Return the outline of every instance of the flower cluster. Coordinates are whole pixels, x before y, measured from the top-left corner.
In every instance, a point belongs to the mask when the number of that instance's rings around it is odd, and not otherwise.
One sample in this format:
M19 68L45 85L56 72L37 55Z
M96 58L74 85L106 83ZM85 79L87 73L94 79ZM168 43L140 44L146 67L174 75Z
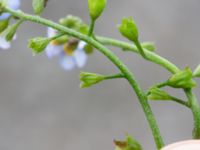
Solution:
M44 37L37 37L29 40L29 46L32 50L33 54L37 54L45 52L48 58L58 57L61 67L66 70L70 70L76 67L81 68L85 65L89 54L94 51L92 45L103 54L119 69L120 73L116 74L107 75L85 72L81 72L80 77L81 82L80 87L85 88L92 86L103 81L112 79L123 78L127 80L133 88L138 98L153 134L157 149L161 149L163 147L164 143L157 124L153 114L148 100L158 100L173 101L185 106L191 110L193 115L194 120L193 139L200 139L200 106L192 89L197 85L195 78L200 78L200 65L193 71L188 67L182 70L177 67L177 66L154 52L155 48L154 44L148 42L144 43L141 43L139 37L139 31L136 24L132 18L126 18L122 19L122 23L118 26L119 33L132 42L133 43L128 43L113 39L112 38L100 37L96 35L94 30L97 19L101 16L107 4L107 0L88 0L88 6L90 17L90 25L84 24L80 18L70 15L60 19L58 23L39 17L44 10L48 1L49 0L32 0L33 11L35 15L31 15L17 11L20 6L20 0L0 0L0 49L6 49L10 47L10 41L15 39L18 27L25 21L32 21L47 26L47 35ZM123 50L135 52L141 55L144 59L160 65L172 73L172 74L166 81L153 85L146 93L140 86L134 76L129 69L111 50L105 47L106 45L114 46ZM133 138L131 136L127 136L126 140L120 141L115 140L115 150L142 150L142 146ZM168 87L180 89L185 92L187 100L183 100L173 96L163 89L164 87ZM10 24L12 18L16 22Z
M0 48L2 49L6 49L10 48L10 43L7 39L6 41L6 33L7 35L6 28L8 27L10 18L13 17L8 13L2 13L0 16L1 31L0 36ZM7 1L3 1L7 7L15 10L19 9L20 5L20 0L5 0Z
M35 38L37 39L30 41L32 42L30 48L37 47L37 50L34 51L38 53L43 51L44 50L49 58L54 58L52 57L58 56L59 58L59 62L62 68L66 70L70 70L76 67L81 68L86 64L87 58L87 54L91 51L91 47L90 47L84 42L65 35L54 39L55 36L59 35L59 32L52 28L48 27L47 30L47 38ZM10 21L12 17L11 14L7 13L8 12L3 12L0 16L0 32L1 30L0 39L0 48L2 49L6 49L10 48L10 41L16 37L15 33L18 27L23 21L23 20L18 19L17 23L10 25L9 24ZM60 24L86 34L88 29L88 27L84 24L83 24L81 19L80 18L69 15L67 17L63 18L60 19ZM3 1L4 5L9 8L16 10L19 9L20 5L20 0L6 0L5 2ZM37 9L41 5L35 5L38 7L34 7L34 11L38 13ZM33 2L38 4L37 0ZM42 10L38 11L41 13Z

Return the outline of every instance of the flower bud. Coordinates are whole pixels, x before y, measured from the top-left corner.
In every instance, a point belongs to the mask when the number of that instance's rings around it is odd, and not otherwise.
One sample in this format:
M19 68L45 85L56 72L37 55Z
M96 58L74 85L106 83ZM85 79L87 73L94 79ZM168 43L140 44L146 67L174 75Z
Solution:
M65 18L61 18L59 21L60 24L67 27L72 29L79 30L83 23L81 19L78 17L70 15L66 16Z
M81 72L80 74L80 78L81 82L80 87L83 88L89 87L102 81L105 79L103 75L96 74L92 73L85 72Z
M200 66L199 64L195 70L194 69L193 76L196 77L200 77Z
M86 44L84 48L85 53L88 54L92 54L93 52L93 47L91 46L92 45Z
M172 98L168 93L156 87L152 88L151 88L148 95L148 99L151 100L171 100Z
M192 88L196 86L196 82L192 79L192 75L193 77L191 69L188 67L187 66L184 70L177 73L173 75L171 76L173 77L170 77L167 83L170 86L176 88Z
M88 0L88 3L90 16L92 20L96 20L102 13L106 5L107 1L108 0Z
M131 18L123 18L122 21L121 25L118 27L119 30L122 35L127 38L131 41L135 42L138 41L138 30L136 25L133 19Z
M28 47L32 49L33 54L37 54L43 52L47 46L51 41L52 40L48 38L38 37L37 38L31 39L30 38Z
M115 150L142 150L142 147L141 146L136 140L129 136L128 135L126 141L117 141L115 140L114 142L116 146Z
M4 19L6 20L0 20L0 33L1 33L8 27L9 23L9 19Z
M32 1L32 5L34 12L34 13L38 15L42 13L46 5L47 1L48 0L34 0Z
M79 29L83 23L82 22L82 21L79 17L71 15L66 16L65 18L61 18L59 21L60 24L69 28L74 29Z
M83 34L87 35L89 31L89 27L87 25L83 24L82 24L79 29L79 32Z
M18 28L23 21L22 20L18 20L17 22L11 25L7 28L5 32L6 32L6 39L7 41L11 41L13 38Z

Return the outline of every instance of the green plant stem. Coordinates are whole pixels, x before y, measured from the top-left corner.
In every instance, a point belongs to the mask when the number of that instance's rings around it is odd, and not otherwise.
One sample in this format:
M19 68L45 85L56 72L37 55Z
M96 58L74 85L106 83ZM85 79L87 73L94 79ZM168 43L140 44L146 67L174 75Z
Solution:
M194 94L191 89L187 90L184 90L184 91L190 102L190 107L192 111L194 119L194 123L193 138L196 139L200 139L200 107L195 95ZM152 62L157 64L163 67L169 71L174 74L180 71L180 69L175 65L166 59L154 53L144 49L146 55L149 61L153 61ZM98 39L102 44L109 45L132 51L132 52L139 53L138 50L136 46L128 43L113 39L109 38L102 37L98 37Z
M161 66L165 68L169 71L174 74L180 71L180 69L175 65L166 59L160 56L155 53L148 50L144 49L144 51L148 60ZM109 38L101 37L97 37L98 41L102 43L103 44L117 47L128 50L133 51L131 52L139 53L139 52L136 46L132 44L131 44L121 41Z
M143 58L148 60L148 58L145 53L138 39L136 42L135 40L135 44L137 48L139 51L139 52Z
M172 97L172 101L176 102L189 108L190 108L190 104L186 101L184 101L175 97Z
M90 27L89 30L88 35L90 38L93 34L95 24L95 20L91 19Z
M56 39L61 37L65 35L65 33L62 33L58 34L54 36L49 38L50 41L56 40Z
M192 89L186 89L184 90L189 100L190 105L193 115L194 119L194 123L193 136L194 139L200 139L200 107L195 95L194 94L192 91Z
M168 84L168 82L166 80L165 82L155 85L155 87L161 88L167 86Z
M158 127L152 111L145 95L136 81L134 76L129 70L114 53L101 44L95 40L89 37L77 32L73 30L51 21L40 17L27 14L24 13L20 11L16 11L8 8L4 8L4 10L12 14L13 15L23 19L38 23L43 25L51 27L59 31L64 32L69 35L77 38L86 42L90 44L97 49L102 53L111 61L115 64L124 75L131 85L136 93L136 94L143 109L149 124L152 131L157 148L157 149L161 149L162 148L164 144Z
M125 78L124 74L120 73L119 74L109 75L104 77L105 80L114 79L121 78Z

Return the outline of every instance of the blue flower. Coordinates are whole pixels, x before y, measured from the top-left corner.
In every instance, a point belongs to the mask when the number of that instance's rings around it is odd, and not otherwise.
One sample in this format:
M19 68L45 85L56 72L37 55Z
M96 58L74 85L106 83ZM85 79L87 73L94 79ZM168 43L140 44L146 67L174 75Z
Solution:
M2 33L0 36L0 48L3 49L9 49L11 45L10 42L6 41L5 37Z
M10 48L11 45L10 42L6 41L5 36L6 36L6 32L4 32L0 34L0 48L2 49L6 49ZM12 9L17 10L20 6L20 0L5 0L6 6ZM3 20L9 19L10 15L9 13L4 13L0 15L0 21L5 21Z
M76 67L81 68L86 64L87 59L87 55L84 50L84 48L86 44L85 42L72 39L73 40L75 41L74 44L78 44L77 45L75 49L71 47L70 46L70 40L67 42L63 44L59 44L56 40L52 41L47 47L46 50L45 50L48 57L51 58L55 56L59 56L59 62L62 68L66 70L71 70ZM47 32L48 37L52 37L56 35L57 33L57 31L51 28L49 28L48 27Z
M20 0L5 0L6 5L7 7L15 10L19 9L20 5ZM0 20L4 20L9 18L10 16L10 14L8 13L2 13L4 14L0 15Z

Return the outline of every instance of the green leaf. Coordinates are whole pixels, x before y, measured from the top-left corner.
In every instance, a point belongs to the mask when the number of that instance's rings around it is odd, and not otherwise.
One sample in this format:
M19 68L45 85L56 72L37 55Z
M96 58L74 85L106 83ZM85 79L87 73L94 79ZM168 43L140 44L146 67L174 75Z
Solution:
M83 88L89 87L102 81L105 79L103 75L96 74L92 73L85 72L81 72L80 74L80 78L81 82L80 87Z
M123 36L127 38L131 41L135 42L138 41L138 30L136 25L133 19L131 18L123 18L122 21L121 25L118 26L118 28L120 32Z
M45 0L34 0L32 1L32 5L34 12L34 13L38 15L42 13L45 7L47 1Z
M42 37L36 37L38 38L34 38L29 40L29 44L28 47L32 49L33 54L38 54L44 51L47 46L51 41L51 39Z
M170 77L167 84L172 87L177 88L192 88L196 86L196 82L192 79L193 75L191 69L188 67L187 66L184 70L179 72L175 74Z
M108 0L88 0L88 4L90 16L92 20L96 20L102 13L105 8L107 1Z
M195 70L194 69L193 76L196 77L200 77L200 66L199 64Z

